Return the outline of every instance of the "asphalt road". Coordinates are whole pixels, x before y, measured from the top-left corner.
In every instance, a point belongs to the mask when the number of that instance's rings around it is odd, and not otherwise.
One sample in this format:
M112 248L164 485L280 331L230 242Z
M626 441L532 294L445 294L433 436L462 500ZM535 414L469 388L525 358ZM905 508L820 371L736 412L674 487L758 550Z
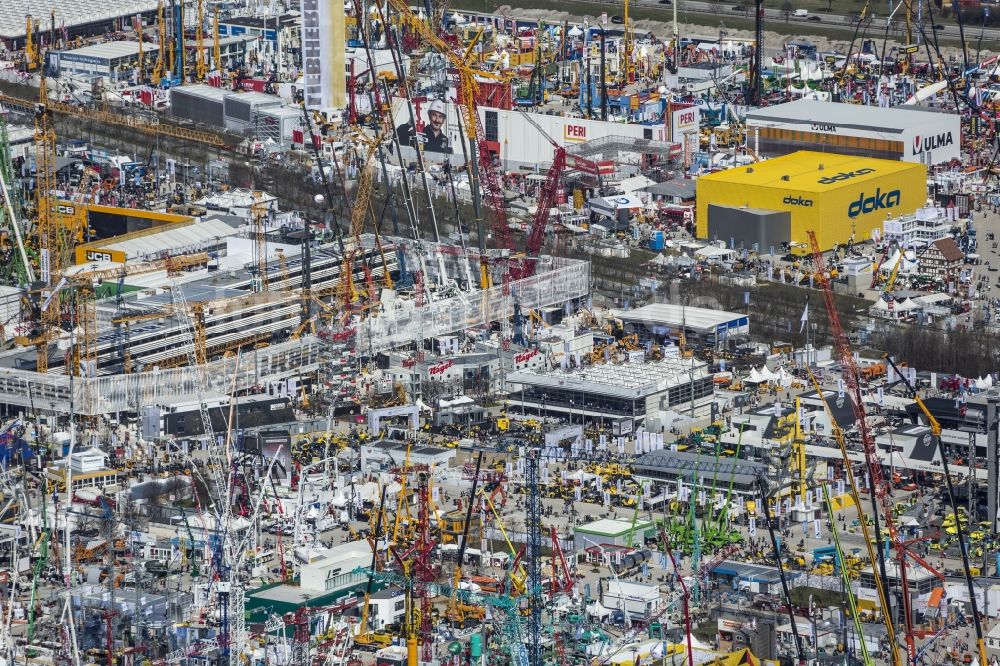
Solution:
M765 28L776 23L801 24L803 28L803 36L808 37L808 27L823 27L850 30L854 27L849 15L828 13L812 13L805 17L789 16L787 21L782 10L771 8L764 8ZM726 16L737 18L753 18L753 3L740 1L730 2L712 2L701 0L679 0L678 12L701 14L716 16L724 21ZM965 36L970 47L981 39L984 41L1000 39L1000 29L965 25ZM868 37L883 36L889 17L875 15L867 26L863 26L862 32L866 32ZM673 7L658 0L632 0L647 9L662 8L666 21L672 13ZM957 40L960 35L958 25L939 23L938 36ZM898 40L903 38L901 17L897 15L893 20L895 31L890 30L890 37ZM925 34L928 39L933 39L931 23L925 21ZM600 0L579 0L596 4L608 5ZM617 7L608 12L609 16L620 12ZM745 11L733 11L737 7L746 7Z

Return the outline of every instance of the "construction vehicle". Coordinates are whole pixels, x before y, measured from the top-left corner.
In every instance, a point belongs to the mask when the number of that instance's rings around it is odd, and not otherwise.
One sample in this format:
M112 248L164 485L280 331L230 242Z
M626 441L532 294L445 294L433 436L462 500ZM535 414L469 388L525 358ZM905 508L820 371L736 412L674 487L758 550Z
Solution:
M25 20L25 25L26 37L24 53L24 72L31 72L40 67L39 58L39 46L37 40L38 38L36 33L38 28L39 22L32 19L31 15L26 15Z

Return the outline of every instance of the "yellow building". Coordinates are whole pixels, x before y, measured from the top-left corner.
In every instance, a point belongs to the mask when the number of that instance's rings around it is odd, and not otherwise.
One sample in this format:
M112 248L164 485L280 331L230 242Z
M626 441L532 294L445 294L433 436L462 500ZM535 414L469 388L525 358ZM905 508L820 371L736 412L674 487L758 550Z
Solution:
M756 244L760 252L768 252L770 247L778 248L784 243L808 245L807 231L815 231L821 248L825 250L853 239L856 243L870 239L873 228L881 230L884 220L912 213L925 204L927 194L925 166L921 164L808 151L788 155L703 176L697 179L697 234L699 238L729 242L750 249Z

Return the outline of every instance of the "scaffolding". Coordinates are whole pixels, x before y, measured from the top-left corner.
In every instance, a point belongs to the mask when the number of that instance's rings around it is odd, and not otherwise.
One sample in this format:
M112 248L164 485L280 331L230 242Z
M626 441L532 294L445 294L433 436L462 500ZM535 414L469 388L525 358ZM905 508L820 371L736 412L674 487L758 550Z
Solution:
M613 159L617 161L623 154L630 154L669 155L675 148L675 144L669 142L647 139L612 135L577 144L566 150L568 154L579 158L608 160Z
M71 409L74 414L85 416L133 411L135 405L154 405L165 400L196 395L198 388L198 373L204 372L205 392L229 395L235 373L237 391L247 390L281 380L293 375L317 371L324 357L324 347L315 336L305 335L298 339L243 353L236 375L236 357L228 357L207 363L200 368L183 367L95 377L74 377L72 383L67 375L46 374L0 367L0 403L35 409L42 413L64 414Z
M358 348L370 352L380 352L410 345L419 337L429 338L446 335L513 317L515 302L522 312L561 304L588 296L590 285L590 263L582 260L544 257L535 276L509 282L509 295L505 295L500 279L493 281L497 286L484 290L457 290L452 297L428 302L418 309L412 302L402 302L394 309L367 319L357 328ZM455 278L468 283L467 269L479 266L479 254L472 249L456 254L452 253L447 262L425 261L428 268L444 264ZM445 248L426 242L420 249L430 255ZM417 265L408 260L407 265ZM496 263L491 256L490 264Z
M437 285L432 298L418 309L413 301L398 299L393 307L366 317L357 327L354 344L338 337L326 340L310 334L251 351L243 338L254 331L271 337L275 329L297 324L299 308L297 292L267 292L218 301L215 289L191 292L189 300L204 300L206 325L209 357L219 352L218 345L239 343L244 350L235 385L236 392L258 388L286 378L318 371L335 351L343 355L348 348L362 349L369 354L409 346L420 336L431 337L446 335L513 317L515 303L525 312L587 297L590 286L590 263L579 259L541 257L536 275L510 282L507 295L499 277L508 258L497 252L488 252L486 262L497 275L496 286L483 291L478 288L479 252L453 245L382 238L387 248L400 247L407 267L427 266L429 283ZM198 375L203 372L205 394L229 395L236 366L236 357L224 357L197 367L163 368L164 355L186 355L191 342L181 337L175 315L163 298L146 301L156 313L148 315L162 323L149 322L157 336L150 342L134 339L131 350L146 361L141 372L75 377L72 385L68 376L0 367L0 404L20 406L44 413L73 413L84 416L134 411L138 405L154 405L171 399L194 396L199 392ZM99 321L96 338L97 356L113 351L108 342L112 334L106 317ZM374 236L362 236L362 246L373 247ZM141 338L138 328L132 334Z

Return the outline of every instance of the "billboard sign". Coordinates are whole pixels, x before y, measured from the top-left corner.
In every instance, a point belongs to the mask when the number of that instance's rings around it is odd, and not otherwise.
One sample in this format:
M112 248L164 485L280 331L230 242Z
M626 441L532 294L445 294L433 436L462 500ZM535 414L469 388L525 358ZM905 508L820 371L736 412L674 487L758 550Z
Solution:
M301 0L302 46L302 55L304 75L304 85L303 94L306 107L311 110L345 107L346 98L345 47L346 41L344 7L340 0Z

